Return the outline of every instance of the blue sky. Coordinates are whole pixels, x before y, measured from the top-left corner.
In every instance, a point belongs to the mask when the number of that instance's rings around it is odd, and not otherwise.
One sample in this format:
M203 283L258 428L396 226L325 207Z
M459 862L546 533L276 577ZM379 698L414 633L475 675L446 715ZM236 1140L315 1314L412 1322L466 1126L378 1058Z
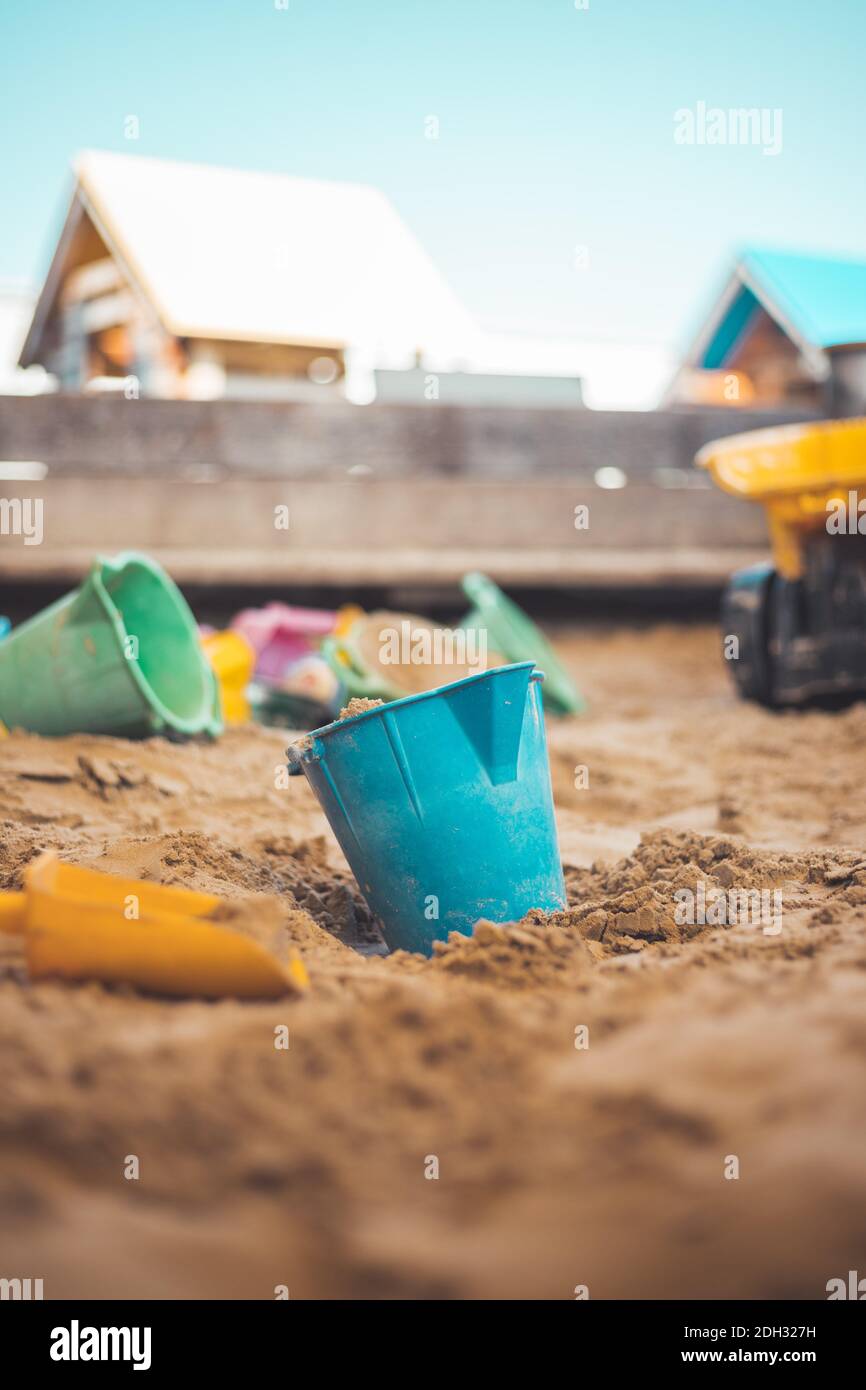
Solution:
M858 0L594 0L583 11L571 0L367 0L276 0L40 0L26 4L3 0L0 9L1 280L39 280L63 209L69 162L79 148L90 147L373 183L388 194L469 307L489 327L546 335L678 346L689 336L737 245L748 242L866 255L866 100L862 70L866 39L866 4ZM759 107L782 111L782 150L773 157L757 146L675 144L674 112L703 101L710 107ZM124 120L137 115L141 138L125 139ZM439 139L425 139L425 121L438 118Z

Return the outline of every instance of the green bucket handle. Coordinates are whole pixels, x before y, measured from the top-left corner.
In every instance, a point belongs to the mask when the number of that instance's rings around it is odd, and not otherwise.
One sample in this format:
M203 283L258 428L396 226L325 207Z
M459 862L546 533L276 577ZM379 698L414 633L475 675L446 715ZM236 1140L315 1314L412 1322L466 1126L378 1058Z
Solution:
M320 650L323 657L346 686L349 697L369 698L374 699L379 698L389 701L399 697L403 693L385 685L382 678L370 674L360 661L352 646L341 636L330 635L323 639Z

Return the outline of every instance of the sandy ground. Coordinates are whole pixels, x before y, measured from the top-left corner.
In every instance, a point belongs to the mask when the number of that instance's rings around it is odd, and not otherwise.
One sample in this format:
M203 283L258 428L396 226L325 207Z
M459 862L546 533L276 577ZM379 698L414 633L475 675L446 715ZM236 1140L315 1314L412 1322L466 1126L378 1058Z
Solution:
M570 638L562 648L592 705L586 718L550 724L552 766L571 907L556 919L454 940L429 960L359 954L377 935L305 781L274 788L286 734L252 729L231 733L213 747L15 736L0 742L0 887L18 886L26 862L48 846L79 863L216 891L272 918L275 894L283 933L305 957L313 982L308 997L260 1004L168 1002L95 985L29 984L11 940L0 957L0 1276L43 1277L46 1297L272 1297L278 1285L302 1297L572 1297L580 1285L593 1297L824 1297L828 1279L866 1268L866 705L840 713L773 714L740 704L731 694L711 629L658 628ZM673 893L701 881L710 887L780 891L783 930L771 936L756 924L678 926ZM141 1163L138 1181L123 1177L129 1154ZM289 1027L290 1048L273 1047L278 1025ZM590 786L575 787L575 768L586 766Z

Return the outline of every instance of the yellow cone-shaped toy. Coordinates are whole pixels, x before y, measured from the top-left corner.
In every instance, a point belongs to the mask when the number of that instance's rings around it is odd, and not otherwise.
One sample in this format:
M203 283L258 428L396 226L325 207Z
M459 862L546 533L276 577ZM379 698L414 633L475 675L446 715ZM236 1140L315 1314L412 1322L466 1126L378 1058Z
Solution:
M23 937L28 970L34 980L48 977L132 984L149 991L176 996L274 998L308 988L308 975L300 959L284 965L256 941L207 919L222 902L215 896L127 879L62 863L53 852L42 855L25 872L25 891L18 893L0 893L0 930Z

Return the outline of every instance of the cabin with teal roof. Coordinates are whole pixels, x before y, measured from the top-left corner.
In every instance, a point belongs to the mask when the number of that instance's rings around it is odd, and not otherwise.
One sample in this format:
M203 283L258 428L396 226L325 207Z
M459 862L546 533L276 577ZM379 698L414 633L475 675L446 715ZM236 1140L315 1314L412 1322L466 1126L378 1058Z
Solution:
M696 335L668 394L668 406L712 405L807 412L833 417L866 414L866 261L752 248L743 251Z

